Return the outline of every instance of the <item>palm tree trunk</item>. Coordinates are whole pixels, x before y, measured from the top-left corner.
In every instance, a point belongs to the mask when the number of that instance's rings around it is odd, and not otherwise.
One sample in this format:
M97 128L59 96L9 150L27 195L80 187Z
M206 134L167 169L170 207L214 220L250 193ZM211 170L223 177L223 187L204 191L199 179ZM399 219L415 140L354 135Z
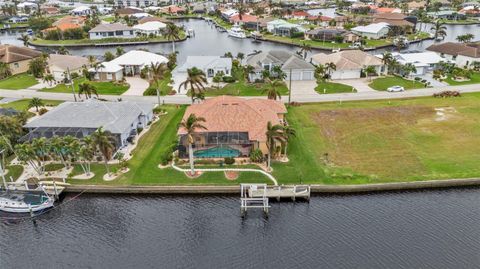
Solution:
M271 153L269 150L268 154L267 165L268 169L270 169L271 163Z
M284 148L284 156L287 157L287 152L288 142L286 142Z
M191 173L192 177L195 173L194 166L194 160L192 143L189 143L189 160Z
M110 171L108 166L108 162L104 156L105 159L104 162L106 168L107 174L108 175L110 175Z
M173 53L175 53L176 49L175 48L175 42L173 39L172 44Z

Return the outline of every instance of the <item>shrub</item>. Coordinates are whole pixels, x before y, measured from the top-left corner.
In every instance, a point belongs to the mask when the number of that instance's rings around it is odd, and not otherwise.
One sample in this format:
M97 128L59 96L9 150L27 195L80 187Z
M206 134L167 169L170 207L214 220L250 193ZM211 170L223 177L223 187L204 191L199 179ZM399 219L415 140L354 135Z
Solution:
M252 162L259 163L263 162L263 153L258 149L254 150L253 149L250 153L250 159Z
M143 130L143 128L142 127L138 127L137 130L137 134L140 134Z
M235 82L235 78L231 76L224 76L223 78L223 82L227 83L231 83Z
M42 115L48 112L49 111L45 108L40 108L38 113L40 114L38 115Z
M231 165L235 163L235 159L231 157L228 157L224 158L224 163L228 165Z
M71 78L73 79L77 79L79 76L80 75L76 72L72 72L74 73L71 73Z

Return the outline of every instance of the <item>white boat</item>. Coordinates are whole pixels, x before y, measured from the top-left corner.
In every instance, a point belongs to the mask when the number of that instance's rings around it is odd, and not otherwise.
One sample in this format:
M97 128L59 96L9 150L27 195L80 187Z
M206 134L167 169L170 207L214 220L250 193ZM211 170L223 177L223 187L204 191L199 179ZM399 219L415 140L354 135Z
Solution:
M246 38L246 35L243 29L241 29L237 24L227 31L229 36L235 37L238 38Z
M32 192L10 191L0 192L0 211L8 212L13 213L32 213L44 210L53 207L54 203L54 198L49 196L43 192Z

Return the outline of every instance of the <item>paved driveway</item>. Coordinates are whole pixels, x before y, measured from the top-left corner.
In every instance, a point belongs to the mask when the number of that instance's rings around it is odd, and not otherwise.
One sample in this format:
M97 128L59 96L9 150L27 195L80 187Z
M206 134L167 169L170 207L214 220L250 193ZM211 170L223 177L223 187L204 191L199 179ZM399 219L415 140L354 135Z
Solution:
M139 77L125 77L126 81L130 86L130 88L124 93L121 95L130 96L143 96L144 91L149 87L149 83L145 80Z
M292 81L292 97L310 96L314 95L318 95L318 94L315 90L315 86L316 88L317 84L315 80L311 80L313 81ZM289 85L289 81L285 81L285 82L288 88Z
M336 80L332 81L332 82L344 84L354 87L357 91L358 93L367 92L374 92L376 91L367 85L370 83L370 80L365 78L360 78L358 79L338 80Z

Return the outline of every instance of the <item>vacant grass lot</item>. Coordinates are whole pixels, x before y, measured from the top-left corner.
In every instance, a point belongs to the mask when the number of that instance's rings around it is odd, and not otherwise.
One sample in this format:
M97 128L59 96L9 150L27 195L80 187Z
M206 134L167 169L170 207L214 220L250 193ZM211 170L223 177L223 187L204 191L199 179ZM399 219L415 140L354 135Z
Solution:
M219 89L215 88L208 88L205 95L208 96L231 95L236 96L264 96L267 94L263 91L269 86L259 83L248 83L243 81L239 81L241 82L230 83ZM287 85L283 84L277 88L282 95L288 95L288 90Z
M374 89L380 91L386 91L388 87L395 86L401 86L405 88L405 90L412 89L426 88L425 87L423 83L410 80L397 76L387 76L389 77L384 77L373 79L369 86Z
M88 81L84 78L79 78L74 80L74 85L75 93L79 94L78 93L79 84L84 83L88 83L93 85L96 89L99 95L120 95L129 89L129 85L125 83L126 84L122 84L111 82L106 82ZM71 85L59 84L52 88L45 88L41 90L45 92L66 93L72 93Z
M8 89L12 90L25 89L35 85L39 83L38 82L32 75L26 74L18 74L2 80L0 80L0 89Z
M315 89L316 92L320 94L343 93L347 93L356 92L356 90L351 86L339 83L329 82L323 81L325 82L317 82L317 86Z

